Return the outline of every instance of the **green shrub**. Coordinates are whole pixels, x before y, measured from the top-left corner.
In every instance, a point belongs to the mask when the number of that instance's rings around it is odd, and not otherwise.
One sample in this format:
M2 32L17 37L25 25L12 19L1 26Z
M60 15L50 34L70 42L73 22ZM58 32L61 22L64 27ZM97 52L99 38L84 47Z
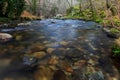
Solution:
M114 17L113 20L113 21L116 27L117 25L119 28L120 24L120 20L118 18Z
M0 17L14 18L18 18L21 14L25 7L25 0L0 0Z
M112 49L113 56L119 57L120 55L120 46L116 45L114 45Z
M0 22L8 22L12 19L2 17L0 17Z
M103 19L96 19L95 22L99 23L103 23Z
M114 34L115 33L119 33L120 31L119 30L115 28L111 28L110 31L110 32Z

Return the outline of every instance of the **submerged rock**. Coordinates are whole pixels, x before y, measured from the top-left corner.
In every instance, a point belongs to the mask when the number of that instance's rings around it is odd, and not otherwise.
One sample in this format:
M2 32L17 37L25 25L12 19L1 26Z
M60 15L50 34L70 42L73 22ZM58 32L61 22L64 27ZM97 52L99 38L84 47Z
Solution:
M16 24L19 26L30 26L31 24L31 22L25 22L27 23L22 23Z
M58 62L58 57L56 56L52 56L49 61L48 63L51 65L55 65L58 64L59 60Z
M10 41L13 37L13 36L7 33L0 33L0 42L5 42Z
M19 35L18 34L15 38L15 40L19 41L22 40L23 36Z
M80 60L76 62L75 61L73 68L76 69L84 67L87 65L87 61L85 60Z
M55 49L53 48L48 48L47 51L47 53L51 54Z
M89 75L89 80L105 80L104 77L103 73L101 72L103 71L99 71L95 73Z
M68 44L68 42L64 41L63 41L59 43L61 44L59 45L67 46Z
M53 80L67 80L67 76L65 74L62 70L58 70L54 73L53 78Z
M39 66L38 68L34 73L34 80L52 80L53 72L49 67L43 66Z
M45 51L46 47L44 46L39 45L41 46L36 46L31 49L32 53L33 52Z
M33 53L33 57L38 58L42 58L46 56L46 53L42 51L41 52L37 52Z

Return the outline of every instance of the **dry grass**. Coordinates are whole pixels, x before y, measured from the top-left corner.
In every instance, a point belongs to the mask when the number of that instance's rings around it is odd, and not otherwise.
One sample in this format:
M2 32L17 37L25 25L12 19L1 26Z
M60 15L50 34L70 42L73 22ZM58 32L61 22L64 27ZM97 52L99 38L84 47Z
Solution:
M31 13L25 10L24 10L21 15L20 17L22 18L26 18L31 20L36 19L37 19L37 16L32 15Z

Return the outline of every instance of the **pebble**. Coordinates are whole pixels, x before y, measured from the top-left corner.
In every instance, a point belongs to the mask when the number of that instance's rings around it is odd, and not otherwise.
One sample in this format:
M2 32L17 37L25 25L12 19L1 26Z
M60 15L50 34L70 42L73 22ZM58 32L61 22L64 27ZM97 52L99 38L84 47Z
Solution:
M49 41L43 41L44 45L45 44L49 43Z
M25 22L27 23L22 23L16 24L19 26L30 26L31 24L31 22Z
M95 64L95 62L91 59L89 59L88 61L88 65L89 64L94 66Z
M41 45L40 46L36 46L31 49L32 52L45 51L46 49L46 47Z
M63 51L67 50L64 48L59 48L59 50Z
M58 63L58 57L54 56L52 56L48 63L48 64L53 65L59 64Z
M49 68L54 71L58 70L56 69L58 68L54 65L50 65Z
M20 39L21 41L22 37L21 35L17 35L15 38L15 40L19 41Z
M59 43L61 44L59 45L67 46L68 44L68 42L64 41L63 41Z
M72 67L68 66L67 68L66 66L66 72L72 73L73 71Z
M85 60L80 60L74 63L74 67L75 67L78 68L76 67L80 68L84 67L87 63L87 61Z
M52 80L53 74L54 74L52 70L48 67L46 66L42 66L40 65L36 71L34 73L34 80Z
M47 44L44 46L49 47L56 47L60 45L57 43L49 43L51 44Z
M46 53L42 51L41 52L37 52L33 53L33 57L40 58L42 58L46 56Z
M44 39L46 37L44 36L41 36L37 38L41 39Z
M51 54L55 49L53 48L48 48L47 51L47 53Z

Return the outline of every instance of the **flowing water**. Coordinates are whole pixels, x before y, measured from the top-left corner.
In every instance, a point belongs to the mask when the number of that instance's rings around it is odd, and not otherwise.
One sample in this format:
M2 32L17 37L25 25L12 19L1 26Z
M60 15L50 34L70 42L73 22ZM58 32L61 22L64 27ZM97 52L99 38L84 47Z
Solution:
M102 27L100 25L99 27L97 23L91 21L73 20L68 19L68 20L47 19L44 20L32 21L30 26L17 26L14 28L4 28L4 27L0 29L2 33L3 32L6 32L10 34L15 38L10 41L5 43L0 43L0 80L46 80L50 80L51 76L55 80L54 75L52 75L45 79L36 78L36 75L43 77L41 74L44 73L49 75L49 71L48 68L54 67L52 72L50 73L55 72L60 69L61 70L65 72L68 80L119 80L117 71L109 57L111 50L112 39L107 37L105 33L102 31ZM41 72L45 70L42 70L37 73L35 72L39 71L38 66L44 66L46 72ZM96 75L96 74L100 76L101 74L101 79L96 78L94 75ZM63 80L65 79L61 79L59 80Z

